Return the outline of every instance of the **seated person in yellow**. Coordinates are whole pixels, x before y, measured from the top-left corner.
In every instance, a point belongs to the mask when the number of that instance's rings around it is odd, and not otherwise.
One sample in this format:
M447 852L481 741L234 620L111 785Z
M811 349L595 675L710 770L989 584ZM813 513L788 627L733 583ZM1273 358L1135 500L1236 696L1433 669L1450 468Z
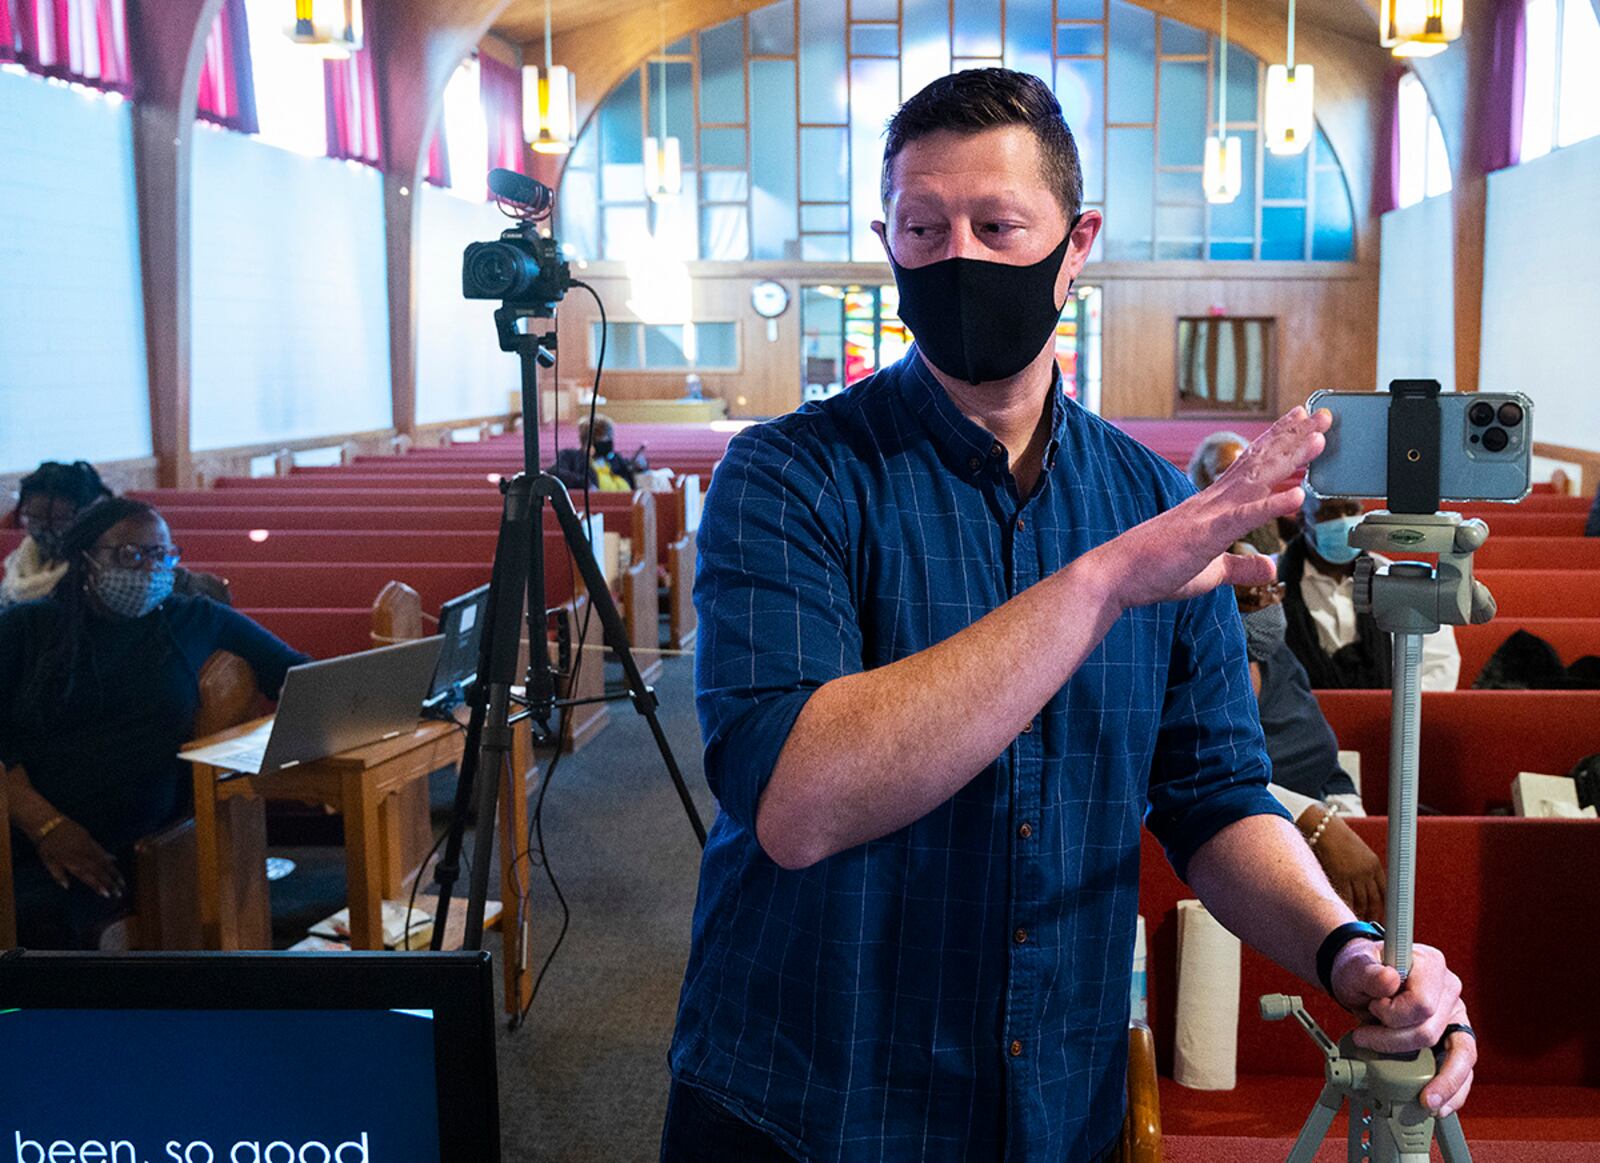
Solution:
M580 491L585 485L585 478L589 488L601 491L630 491L635 488L635 474L644 466L635 459L625 458L615 451L615 425L607 415L597 414L591 423L587 416L578 423L578 448L559 450L553 473L571 489ZM587 470L584 470L585 450L589 452Z
M83 460L70 464L48 461L22 478L11 523L25 532L24 540L5 558L0 574L0 608L49 596L65 573L68 565L58 554L62 536L82 511L112 495L93 467Z
M172 594L178 551L160 514L141 502L116 497L88 509L61 539L60 554L68 569L51 597L0 610L0 764L10 808L19 943L34 948L93 948L105 923L125 909L129 856L135 842L189 811L187 766L175 756L191 735L199 702L198 673L211 653L225 649L247 660L263 693L275 698L288 668L307 659L246 617L207 598Z

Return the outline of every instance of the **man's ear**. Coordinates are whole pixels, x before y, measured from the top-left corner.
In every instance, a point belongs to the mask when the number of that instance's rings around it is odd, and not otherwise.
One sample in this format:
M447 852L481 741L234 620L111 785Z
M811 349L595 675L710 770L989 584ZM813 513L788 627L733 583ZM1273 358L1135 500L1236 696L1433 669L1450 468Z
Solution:
M887 236L887 227L885 222L881 220L874 220L871 224L872 231L880 240L887 258L892 262L894 260Z

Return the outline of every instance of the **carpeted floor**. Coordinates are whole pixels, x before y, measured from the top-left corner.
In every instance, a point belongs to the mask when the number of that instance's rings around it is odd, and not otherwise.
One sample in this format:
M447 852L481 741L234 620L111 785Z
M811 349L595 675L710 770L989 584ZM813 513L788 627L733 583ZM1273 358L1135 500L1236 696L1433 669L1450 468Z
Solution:
M656 1158L667 1087L666 1057L687 950L699 861L698 847L644 720L625 701L610 706L611 722L591 745L561 759L544 809L547 855L572 911L571 926L523 1028L499 1033L500 1099L505 1163L628 1163ZM271 849L298 862L294 873L272 886L275 936L280 947L299 938L306 926L344 904L343 854L337 847L297 846ZM654 685L660 698L659 718L708 827L716 808L702 777L699 734L693 707L692 659L669 658ZM535 882L535 964L541 963L559 928L559 910L541 873ZM447 809L453 782L447 773L434 779L434 808Z

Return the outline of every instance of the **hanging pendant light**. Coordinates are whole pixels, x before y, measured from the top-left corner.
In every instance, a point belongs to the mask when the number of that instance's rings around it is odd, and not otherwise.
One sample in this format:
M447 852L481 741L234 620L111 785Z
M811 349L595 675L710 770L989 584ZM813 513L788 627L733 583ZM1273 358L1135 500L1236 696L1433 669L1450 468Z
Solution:
M553 65L551 1L545 0L545 57L543 73L538 66L524 66L523 71L523 135L535 152L546 154L564 154L572 149L576 136L576 115L575 76L568 67Z
M1464 18L1462 0L1380 0L1380 43L1398 57L1426 57L1442 53L1451 41L1458 39L1462 33Z
M1267 148L1276 155L1291 155L1301 153L1309 146L1314 130L1313 102L1314 70L1311 65L1297 65L1295 61L1295 0L1289 0L1288 19L1287 64L1269 66L1267 77L1265 129Z
M363 17L361 0L294 0L294 22L284 31L292 42L308 48L329 59L346 59L363 47Z
M1215 204L1226 204L1234 201L1242 190L1242 153L1239 138L1227 134L1227 79L1228 57L1227 22L1227 0L1222 0L1220 43L1221 58L1217 122L1217 133L1206 138L1202 179L1207 202Z
M683 186L681 144L678 138L667 136L667 91L666 32L664 4L658 4L658 16L661 40L658 84L659 102L658 135L645 137L643 162L646 193L652 202L673 201L681 194Z

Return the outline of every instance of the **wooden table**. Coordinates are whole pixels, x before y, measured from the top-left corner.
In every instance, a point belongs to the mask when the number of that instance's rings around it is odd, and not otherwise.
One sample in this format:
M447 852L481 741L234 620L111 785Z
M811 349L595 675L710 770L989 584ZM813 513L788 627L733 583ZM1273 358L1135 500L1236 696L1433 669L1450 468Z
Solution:
M201 933L207 949L236 949L244 946L238 924L240 902L232 900L231 878L222 874L234 861L231 838L221 806L237 797L297 801L334 808L344 816L351 949L382 950L381 904L384 899L408 899L415 870L408 865L401 806L402 794L438 769L460 763L465 733L452 723L425 720L407 734L268 774L235 773L203 763L190 763L193 772ZM499 838L503 911L502 932L507 1011L513 1011L531 990L531 974L518 944L517 903L524 895L519 882L527 877L525 855L520 878L516 859L523 851L527 820L526 773L533 759L527 727L516 729L511 779L502 786ZM222 742L256 729L264 720L255 720L194 742L194 747ZM467 880L460 879L451 916L464 914ZM263 868L259 891L267 892Z

